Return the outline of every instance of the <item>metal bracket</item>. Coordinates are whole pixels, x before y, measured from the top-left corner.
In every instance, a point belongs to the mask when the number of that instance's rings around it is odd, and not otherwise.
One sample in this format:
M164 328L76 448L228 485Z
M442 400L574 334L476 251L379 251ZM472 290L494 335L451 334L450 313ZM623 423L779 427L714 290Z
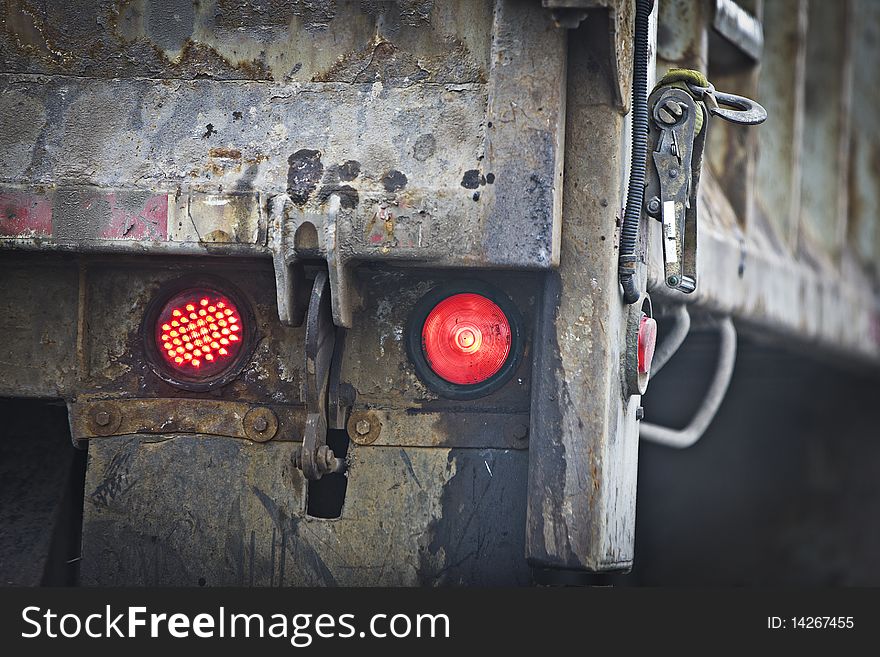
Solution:
M276 289L279 318L282 323L291 326L301 326L308 301L306 292L303 262L315 262L326 261L329 282L332 289L332 318L336 325L351 328L353 307L356 299L352 275L348 263L341 253L337 235L337 218L341 211L339 197L333 194L324 207L324 212L320 213L304 210L294 205L287 194L278 194L269 200L269 247L272 253L276 282Z
M708 117L703 108L683 89L668 86L656 89L648 99L652 121L649 140L653 166L645 194L647 213L661 221L663 226L663 248L666 284L687 294L696 290L696 266L697 194L707 129ZM698 120L702 127L697 131Z
M168 398L128 399L97 399L81 398L68 404L71 432L75 444L82 444L93 438L141 434L165 435L174 434L191 434L244 439L260 443L270 441L300 441L306 413L302 406L253 404L248 402L207 399Z
M304 430L302 450L294 454L294 465L301 470L308 480L319 480L324 474L344 471L345 461L336 457L326 443L328 424L328 401L330 374L336 338L336 330L331 312L329 276L326 271L320 270L315 278L306 316L305 363L307 417Z
M651 119L649 134L649 148L652 154L645 194L645 211L662 222L664 276L667 286L685 293L693 293L697 284L697 199L703 155L710 116L718 116L727 121L742 125L756 125L767 119L766 110L758 103L748 98L716 91L710 82L706 87L683 81L681 86L658 86L648 100Z

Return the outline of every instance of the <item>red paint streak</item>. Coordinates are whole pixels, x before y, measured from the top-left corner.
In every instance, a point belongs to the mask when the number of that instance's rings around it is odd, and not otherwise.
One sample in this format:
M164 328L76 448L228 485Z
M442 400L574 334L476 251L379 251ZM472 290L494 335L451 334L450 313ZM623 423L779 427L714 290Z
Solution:
M108 224L97 236L104 239L127 240L144 240L163 241L167 240L167 223L168 219L167 202L167 195L163 194L150 197L139 211L133 212L125 208L118 198L116 193L107 193L106 198L110 208L110 219Z
M0 193L0 236L12 237L52 236L52 208L50 200L44 196L22 191L23 192L8 192Z

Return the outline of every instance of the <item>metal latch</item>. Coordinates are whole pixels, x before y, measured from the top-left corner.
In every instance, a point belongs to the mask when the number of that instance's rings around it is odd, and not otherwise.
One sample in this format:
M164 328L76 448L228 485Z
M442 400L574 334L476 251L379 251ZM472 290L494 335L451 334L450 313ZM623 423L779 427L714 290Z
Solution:
M698 73L689 71L672 71L650 95L648 105L650 114L648 178L645 193L647 214L661 221L666 286L687 293L694 292L697 284L696 260L697 244L697 196L710 114L743 125L754 125L762 122L768 117L763 107L749 98L719 92ZM695 84L687 78L701 78L704 84Z
M337 330L332 318L329 279L326 270L319 270L313 284L306 316L305 357L306 396L307 413L301 450L295 453L293 459L294 466L302 470L304 476L310 480L320 479L324 474L342 472L345 468L345 460L337 457L326 441L328 428L328 400L331 390L330 382L333 358L337 340ZM331 402L329 406L339 409L339 404ZM337 425L338 421L334 419L332 424Z

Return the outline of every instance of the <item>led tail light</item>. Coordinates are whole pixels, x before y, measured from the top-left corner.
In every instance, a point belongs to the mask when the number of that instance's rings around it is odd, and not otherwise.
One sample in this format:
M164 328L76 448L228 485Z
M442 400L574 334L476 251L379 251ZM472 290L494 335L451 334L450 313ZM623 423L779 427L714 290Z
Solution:
M507 381L517 366L521 348L520 320L513 304L503 295L478 284L464 284L433 291L420 301L414 312L409 329L408 348L418 374L430 387L443 396L460 399L476 398L492 392Z
M240 303L235 301L232 295L207 286L194 286L181 289L177 284L177 290L163 296L148 314L144 327L149 359L156 372L167 381L187 387L209 386L235 375L240 369L250 335L250 327Z

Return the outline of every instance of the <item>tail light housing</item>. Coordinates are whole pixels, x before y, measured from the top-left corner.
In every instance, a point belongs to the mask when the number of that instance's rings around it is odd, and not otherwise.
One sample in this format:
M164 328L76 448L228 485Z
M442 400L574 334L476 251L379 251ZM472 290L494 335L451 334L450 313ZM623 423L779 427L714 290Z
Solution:
M503 386L513 375L521 358L523 346L523 333L520 315L512 301L501 291L480 282L464 281L436 288L421 298L413 310L407 330L407 350L418 376L431 390L444 397L452 399L473 399L487 395Z
M145 316L142 333L147 361L158 376L171 384L191 390L206 390L226 383L239 374L251 353L254 331L254 322L249 306L239 292L228 282L214 279L182 279L164 287L152 302Z

